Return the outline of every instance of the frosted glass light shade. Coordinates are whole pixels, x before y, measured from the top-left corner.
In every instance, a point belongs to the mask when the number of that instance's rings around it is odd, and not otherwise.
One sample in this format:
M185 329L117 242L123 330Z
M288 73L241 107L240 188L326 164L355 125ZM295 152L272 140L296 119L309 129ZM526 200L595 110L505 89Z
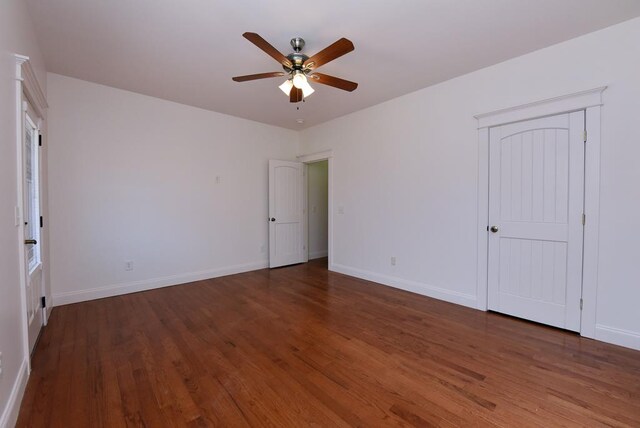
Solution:
M307 80L305 79L304 83L301 87L303 93L303 97L305 97L305 98L312 94L312 93L316 91L311 87Z
M278 87L288 96L290 95L291 90L293 86L293 84L291 80L286 80L283 84Z

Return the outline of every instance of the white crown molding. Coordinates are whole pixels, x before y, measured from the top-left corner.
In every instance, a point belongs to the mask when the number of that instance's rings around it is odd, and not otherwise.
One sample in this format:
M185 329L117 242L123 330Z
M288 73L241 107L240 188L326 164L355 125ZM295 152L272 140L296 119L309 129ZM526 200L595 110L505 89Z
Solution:
M602 105L602 93L608 87L606 86L596 88L587 90L538 101L508 108L480 114L474 116L478 121L478 129L489 127L540 117L579 110Z
M16 54L16 79L22 82L23 90L40 118L44 118L44 113L48 106L45 94L37 79L35 72L28 57L23 55Z

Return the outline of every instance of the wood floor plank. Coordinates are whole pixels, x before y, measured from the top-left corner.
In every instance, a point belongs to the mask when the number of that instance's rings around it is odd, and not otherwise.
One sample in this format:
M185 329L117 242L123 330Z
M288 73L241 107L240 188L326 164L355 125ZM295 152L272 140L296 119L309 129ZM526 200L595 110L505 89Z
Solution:
M273 270L264 270L55 308L33 355L33 368L18 418L18 427L154 427L267 426L274 427L325 426L495 426L499 427L558 426L640 426L640 352L582 338L575 334L496 314L473 310L328 271L325 258L305 264Z

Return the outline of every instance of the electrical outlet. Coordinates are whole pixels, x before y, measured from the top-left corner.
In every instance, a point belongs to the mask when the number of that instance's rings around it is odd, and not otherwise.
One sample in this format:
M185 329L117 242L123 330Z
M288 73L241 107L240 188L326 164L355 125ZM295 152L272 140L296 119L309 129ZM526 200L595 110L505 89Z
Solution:
M394 266L396 265L396 257L394 256L392 256L390 260L391 265Z
M133 271L134 268L133 261L128 260L130 261L124 261L124 270L127 271Z

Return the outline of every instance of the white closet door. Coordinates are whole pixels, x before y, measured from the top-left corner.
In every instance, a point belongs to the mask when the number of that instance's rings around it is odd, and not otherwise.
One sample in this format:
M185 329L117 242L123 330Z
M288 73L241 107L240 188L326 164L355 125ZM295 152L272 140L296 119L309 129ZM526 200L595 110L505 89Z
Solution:
M583 229L582 221L584 190L584 111L510 124L490 129L490 155L488 303L488 309L574 331L580 331L580 307L582 275Z
M271 268L304 262L303 212L304 208L303 199L303 164L299 162L269 160L269 264Z

